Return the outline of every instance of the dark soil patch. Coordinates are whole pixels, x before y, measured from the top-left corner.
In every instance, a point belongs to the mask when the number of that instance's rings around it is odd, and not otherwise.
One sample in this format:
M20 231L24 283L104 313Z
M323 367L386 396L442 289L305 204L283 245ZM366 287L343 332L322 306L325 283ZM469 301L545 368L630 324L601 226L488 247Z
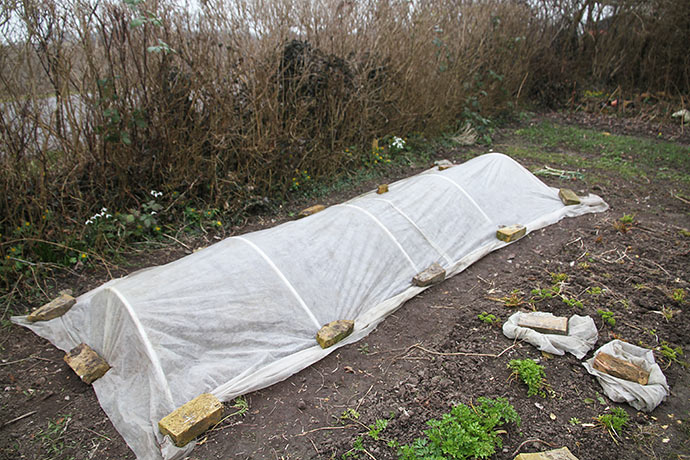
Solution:
M690 351L689 271L690 239L681 233L688 225L688 205L670 195L663 184L612 178L595 192L605 198L611 207L609 212L562 221L485 257L465 271L409 301L361 342L345 347L281 383L246 396L250 409L245 416L232 417L202 438L191 459L337 459L350 450L359 435L368 454L353 451L353 458L396 459L395 450L386 446L387 439L408 444L426 428L425 421L443 416L456 403L470 404L479 397L505 397L513 404L523 421L519 428L508 424L501 448L492 459L512 459L516 453L566 446L581 459L645 458L678 459L690 456L690 375L687 369L655 352L671 387L670 398L648 415L621 404L632 420L615 441L593 418L618 405L607 399L598 384L572 355L548 357L526 343L512 343L498 327L484 324L476 316L485 311L505 320L514 310L496 299L511 295L524 302L516 308L529 308L530 290L552 285L551 273L566 273L565 293L582 300L583 308L570 307L557 298L537 303L539 310L561 315L586 314L594 318L600 333L597 348L615 337L655 349L663 342ZM0 342L4 348L0 369L0 459L130 459L134 458L99 407L94 392L74 376L62 361L62 353L24 328L9 327ZM546 368L549 396L528 398L525 386L511 378L507 363L513 359L536 358ZM166 262L215 240L212 234L203 241L182 241L186 246L163 250L133 265L140 266ZM304 202L271 217L257 218L232 232L242 233L282 222ZM64 280L80 293L103 282L105 273ZM366 435L367 426L382 418L391 419L378 442ZM328 204L342 201L374 186L374 181L323 200ZM588 183L545 179L551 185L586 191ZM596 312L600 309L614 312L616 326L605 325ZM635 215L634 222L623 230L618 221L623 214ZM474 150L449 152L452 159L462 160L472 155ZM340 417L349 408L360 414L357 422ZM681 288L687 293L685 301L672 300L673 292ZM417 171L412 169L395 173L401 178ZM498 358L470 354L498 354L508 349ZM34 412L18 421L12 419Z

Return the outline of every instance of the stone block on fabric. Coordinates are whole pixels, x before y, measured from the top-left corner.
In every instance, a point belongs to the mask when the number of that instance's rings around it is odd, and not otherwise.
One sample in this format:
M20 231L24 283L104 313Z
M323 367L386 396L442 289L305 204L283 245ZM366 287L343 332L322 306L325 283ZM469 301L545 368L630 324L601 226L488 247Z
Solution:
M569 450L566 446L561 448L537 453L522 453L516 456L514 460L578 460Z
M96 352L83 342L64 356L64 360L85 383L90 384L94 381L103 376L110 368L109 364Z
M526 226L516 224L500 228L496 234L497 238L505 242L510 242L515 241L523 237L526 233Z
M517 326L529 328L541 333L548 334L568 335L568 317L545 316L521 315Z
M223 412L223 405L215 396L209 393L204 393L181 406L162 419L158 423L160 432L164 435L169 435L177 447L182 447L187 444L205 431L210 427L220 422Z
M27 320L31 322L44 321L50 320L61 316L69 310L76 303L76 299L67 293L62 293L50 302L34 310L27 316Z
M320 346L325 349L339 342L351 334L354 328L354 321L350 320L337 320L327 324L320 329L316 335L316 339Z
M415 276L412 281L416 286L423 287L429 286L440 282L444 280L446 274L445 269L437 263L434 263L426 269Z
M297 217L299 218L303 218L317 213L322 211L327 208L323 205L318 204L320 205L315 205L302 210L298 215Z
M559 191L559 197L563 203L567 206L572 205L577 205L581 203L579 196L571 190L566 188L561 188Z

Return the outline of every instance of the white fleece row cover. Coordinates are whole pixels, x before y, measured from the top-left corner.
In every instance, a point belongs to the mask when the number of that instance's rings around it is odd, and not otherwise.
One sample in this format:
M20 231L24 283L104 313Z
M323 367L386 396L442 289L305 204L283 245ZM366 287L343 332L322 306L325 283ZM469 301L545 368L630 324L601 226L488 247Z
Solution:
M390 185L388 193L379 195L373 191L309 217L240 236L231 237L172 263L143 270L110 282L79 297L75 306L63 316L47 322L28 323L24 317L12 318L67 352L83 341L103 356L112 367L105 376L92 383L100 404L139 460L179 459L191 451L193 443L180 450L158 432L158 420L205 391L225 401L280 381L321 359L339 347L360 340L403 303L424 290L411 284L412 277L433 263L440 263L451 277L490 252L506 245L495 237L500 225L524 224L530 232L568 217L607 210L607 203L592 194L575 206L563 206L556 189L549 187L508 156L492 152L441 172L437 167ZM340 319L355 320L355 333L335 346L322 351L314 337L324 324Z

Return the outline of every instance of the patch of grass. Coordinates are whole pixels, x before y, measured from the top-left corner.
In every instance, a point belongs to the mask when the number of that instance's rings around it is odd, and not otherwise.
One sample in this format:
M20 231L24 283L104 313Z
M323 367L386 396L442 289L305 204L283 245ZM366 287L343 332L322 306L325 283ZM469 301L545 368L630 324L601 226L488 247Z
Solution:
M415 439L411 444L400 446L400 460L421 460L434 459L461 460L475 458L487 458L493 455L497 447L502 448L502 441L496 428L508 423L520 424L520 418L512 405L504 398L493 399L481 397L477 400L477 405L468 406L461 403L454 407L439 420L432 419L427 422L429 429L424 430L424 437Z
M70 441L65 437L65 433L71 420L71 415L64 415L59 417L56 421L49 421L47 427L38 432L37 437L41 442L44 453L44 460L54 459L63 458L65 449L70 448Z
M529 359L525 359L521 360L511 360L507 366L513 371L512 375L521 380L528 388L528 397L535 395L546 397L544 389L546 385L544 367Z
M547 121L515 131L516 135L533 145L533 147L520 147L506 152L511 156L534 159L557 167L596 168L617 173L625 178L642 177L649 175L657 179L668 179L690 183L690 158L687 147L669 142L623 135L616 135L579 127L557 125ZM562 151L563 147L568 151L589 154L591 159L584 159L579 155L570 155L566 153L552 153L557 150Z

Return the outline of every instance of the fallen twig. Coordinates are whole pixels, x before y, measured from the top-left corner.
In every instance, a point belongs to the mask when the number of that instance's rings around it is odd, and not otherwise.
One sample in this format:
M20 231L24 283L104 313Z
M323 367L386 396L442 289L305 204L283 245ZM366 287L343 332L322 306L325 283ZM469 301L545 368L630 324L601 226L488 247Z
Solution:
M511 456L512 457L516 456L520 451L522 447L524 447L526 444L531 443L538 442L553 448L554 447L556 447L554 445L550 443L537 438L533 438L531 439L525 440L525 441L521 443Z
M33 410L35 411L32 411L17 417L4 423L2 426L7 426L18 421L30 416L36 413L37 411Z
M311 433L320 431L329 430L335 430L355 427L357 426L353 424L350 424L342 426L326 427L322 427L313 429L299 434L295 435L297 437L305 436Z

